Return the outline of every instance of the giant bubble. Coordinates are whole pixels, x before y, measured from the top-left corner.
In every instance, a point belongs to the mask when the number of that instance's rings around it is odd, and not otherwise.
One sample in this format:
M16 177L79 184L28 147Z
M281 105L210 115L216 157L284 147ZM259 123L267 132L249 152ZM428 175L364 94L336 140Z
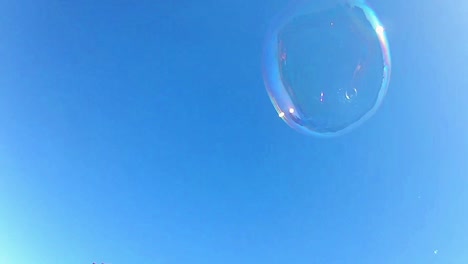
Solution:
M373 10L362 0L302 0L290 7L273 21L266 38L262 63L264 80L270 98L278 114L290 127L310 135L329 137L341 135L359 126L375 114L386 94L390 80L391 68L391 60L389 47L384 28Z

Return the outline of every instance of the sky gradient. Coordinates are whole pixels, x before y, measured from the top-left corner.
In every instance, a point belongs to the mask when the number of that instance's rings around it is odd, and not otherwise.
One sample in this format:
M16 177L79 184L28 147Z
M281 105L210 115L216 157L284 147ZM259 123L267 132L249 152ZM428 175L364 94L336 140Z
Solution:
M93 262L110 264L241 264L275 263L360 264L468 263L468 136L468 127L466 62L468 53L466 34L468 2L462 1L370 1L386 29L392 55L392 81L381 108L369 121L350 133L337 138L325 139L304 136L291 129L279 119L266 93L261 72L262 45L268 24L288 3L284 1L130 1L70 1L23 0L0 2L0 263L17 264L46 263L89 264Z

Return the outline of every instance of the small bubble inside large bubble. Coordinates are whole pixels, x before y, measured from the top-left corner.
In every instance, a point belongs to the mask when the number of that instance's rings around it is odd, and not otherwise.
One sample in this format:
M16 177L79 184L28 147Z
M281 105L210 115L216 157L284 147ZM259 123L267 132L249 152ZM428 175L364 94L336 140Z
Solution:
M328 1L317 1L307 0L289 9L275 20L265 42L263 63L265 83L271 100L281 118L291 127L305 133L320 136L333 136L340 135L360 125L375 113L381 104L387 90L390 78L391 64L389 48L384 28L371 8L363 0L343 0L330 5Z

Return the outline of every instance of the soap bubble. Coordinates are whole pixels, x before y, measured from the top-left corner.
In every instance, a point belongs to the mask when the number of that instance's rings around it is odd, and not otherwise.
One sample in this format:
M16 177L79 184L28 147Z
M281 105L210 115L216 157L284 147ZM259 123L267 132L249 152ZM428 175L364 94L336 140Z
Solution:
M391 70L390 52L384 28L371 8L362 0L337 0L332 4L327 0L304 0L290 8L275 21L268 33L264 48L263 65L264 80L271 100L279 116L291 127L305 133L318 136L337 136L349 131L363 123L377 111L387 91Z

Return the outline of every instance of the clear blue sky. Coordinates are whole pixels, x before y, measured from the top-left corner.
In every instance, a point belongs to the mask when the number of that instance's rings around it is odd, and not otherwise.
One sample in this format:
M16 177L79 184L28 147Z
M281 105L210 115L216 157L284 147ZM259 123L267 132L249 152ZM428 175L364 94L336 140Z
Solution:
M467 1L371 1L386 28L393 59L393 74L388 94L381 108L373 118L353 132L335 139L322 139L304 136L291 129L278 118L266 94L261 73L262 42L269 22L288 3L279 0L261 1L180 0L176 1L69 1L22 0L0 1L0 263L11 264L51 263L174 264L347 264L468 263L468 126L466 62L468 58L466 27Z

